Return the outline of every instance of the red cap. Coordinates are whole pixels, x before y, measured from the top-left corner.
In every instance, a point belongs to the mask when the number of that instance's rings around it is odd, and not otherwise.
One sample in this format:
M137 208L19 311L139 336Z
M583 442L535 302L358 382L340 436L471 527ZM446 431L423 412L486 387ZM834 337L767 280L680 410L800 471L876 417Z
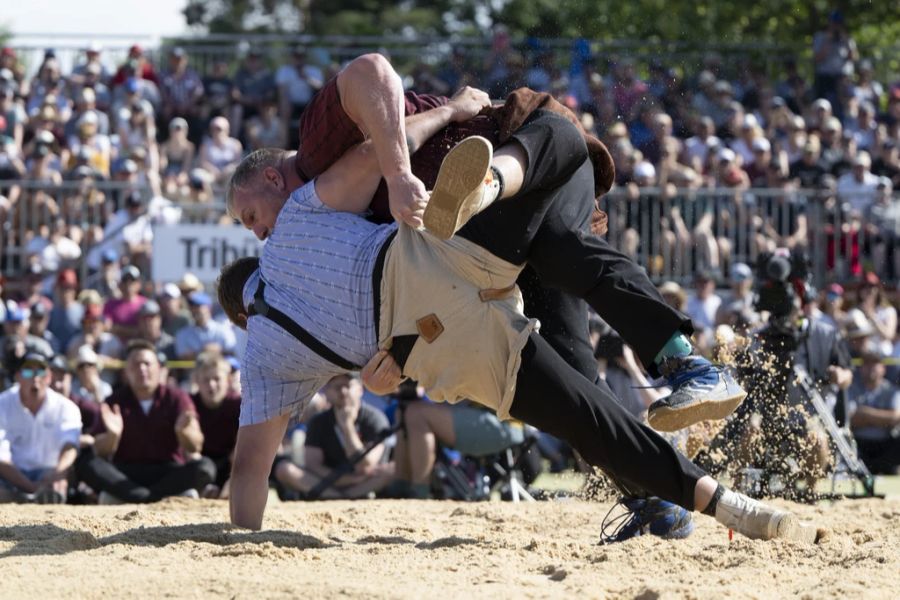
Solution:
M97 304L87 304L85 307L85 311L83 316L83 320L92 319L98 319L102 318L103 313L103 309L101 305Z
M16 54L15 50L11 47L5 46L7 47L3 47L0 51L0 55L7 56L15 57L17 55Z
M879 278L876 273L872 272L866 272L863 278L862 286L870 286L881 287L881 282Z
M78 287L78 280L76 272L72 269L65 269L60 271L57 277L57 285L61 287L76 288Z
M844 287L837 283L832 283L827 287L827 292L842 296L844 293Z
M140 56L143 54L143 50L140 45L136 44L133 44L129 49L129 56L135 57L136 56Z

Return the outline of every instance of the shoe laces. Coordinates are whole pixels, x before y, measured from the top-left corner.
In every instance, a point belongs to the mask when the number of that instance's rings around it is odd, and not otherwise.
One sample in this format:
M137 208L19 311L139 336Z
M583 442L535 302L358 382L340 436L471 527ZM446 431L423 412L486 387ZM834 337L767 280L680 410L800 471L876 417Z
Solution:
M605 545L622 541L618 538L623 532L634 520L643 521L649 504L646 500L641 500L640 507L629 507L624 498L620 498L608 511L601 524L601 534L599 544ZM613 516L614 511L621 506L626 510Z
M677 389L685 383L700 376L711 374L720 375L724 370L726 366L705 360L700 364L687 368L682 368L687 361L692 357L686 358L665 359L660 366L660 371L665 373L664 377L668 386L673 389ZM660 385L656 387L662 387L661 383Z

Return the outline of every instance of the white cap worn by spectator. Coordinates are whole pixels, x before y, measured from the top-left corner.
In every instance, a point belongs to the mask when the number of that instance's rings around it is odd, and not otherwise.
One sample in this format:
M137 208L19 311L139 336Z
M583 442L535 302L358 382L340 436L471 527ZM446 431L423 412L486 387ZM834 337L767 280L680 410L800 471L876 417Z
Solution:
M853 162L853 166L861 166L867 169L871 168L871 158L868 152L864 151L860 151L856 156Z
M719 150L717 158L721 162L732 162L736 159L736 155L734 151L726 147L724 147Z
M161 296L173 299L179 299L182 295L181 291L178 286L174 283L166 283L162 289Z
M771 144L767 138L760 137L753 140L752 145L752 151L758 151L769 152L771 149Z
M831 102L824 98L820 98L813 102L812 107L815 110L822 110L831 114L832 110Z
M85 345L78 348L75 364L78 365L98 365L99 361L99 357L95 351L89 345Z
M759 126L759 122L757 118L754 114L750 113L745 115L743 121L742 125L742 129L755 129Z
M734 282L740 282L745 281L753 277L752 269L745 263L740 262L735 264L731 267L730 274L730 279Z
M634 171L634 178L642 180L655 180L656 174L656 170L652 163L646 161L642 161L635 166Z

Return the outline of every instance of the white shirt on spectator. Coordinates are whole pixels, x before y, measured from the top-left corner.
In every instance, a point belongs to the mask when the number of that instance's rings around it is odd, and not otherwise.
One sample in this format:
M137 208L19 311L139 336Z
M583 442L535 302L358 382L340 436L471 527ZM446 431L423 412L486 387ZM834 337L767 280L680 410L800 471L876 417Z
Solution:
M37 414L33 414L21 403L18 384L0 394L0 461L10 463L22 470L31 470L51 468L57 465L60 453L67 444L78 447L82 424L80 410L71 400L48 388L45 399Z
M280 67L276 72L275 77L276 83L279 87L285 86L286 92L291 104L298 105L304 105L308 103L316 90L312 84L318 84L319 88L323 79L322 73L316 68L309 65L304 65L302 69L302 76L293 64L288 64Z
M879 180L877 176L868 171L866 171L861 182L857 180L852 172L846 173L838 179L837 188L839 199L844 202L849 202L853 209L861 212L867 208L874 200Z
M715 325L715 320L716 314L722 302L721 297L714 293L704 300L702 300L693 293L688 299L687 304L687 314L692 320L694 324L700 328L711 330Z

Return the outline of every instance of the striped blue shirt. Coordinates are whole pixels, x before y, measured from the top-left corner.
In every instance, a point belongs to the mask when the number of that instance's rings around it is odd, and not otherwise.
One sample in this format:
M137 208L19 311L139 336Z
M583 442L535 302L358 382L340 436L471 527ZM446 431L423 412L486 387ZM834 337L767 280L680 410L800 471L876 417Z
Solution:
M278 216L272 233L263 249L259 270L249 279L244 289L244 302L247 307L252 303L260 275L266 283L265 297L268 304L283 312L337 354L355 364L364 365L377 351L373 301L372 276L378 252L397 225L376 225L355 214L335 211L323 205L316 194L313 181L292 193ZM316 354L269 319L256 316L248 321L249 336L241 371L243 394L241 425L258 423L301 408L332 377L345 371Z

